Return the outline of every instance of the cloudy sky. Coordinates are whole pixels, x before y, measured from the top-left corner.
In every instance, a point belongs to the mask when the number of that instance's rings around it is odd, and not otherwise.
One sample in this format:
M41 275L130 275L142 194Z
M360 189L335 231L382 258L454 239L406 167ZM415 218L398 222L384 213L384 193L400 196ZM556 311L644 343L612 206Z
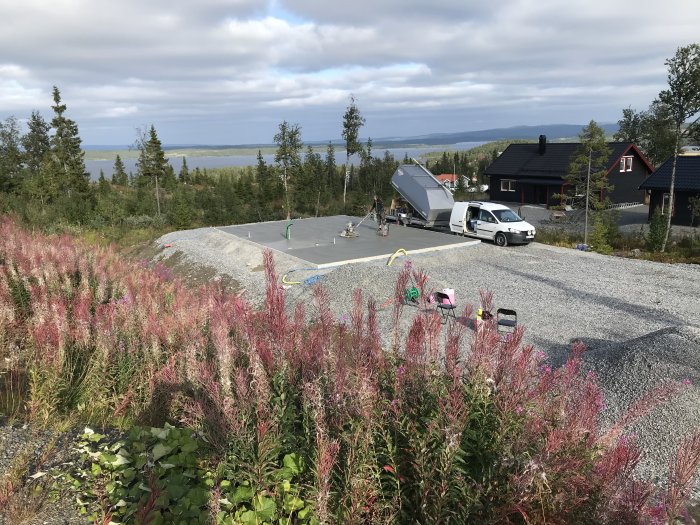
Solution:
M525 124L615 122L627 105L643 110L666 84L665 62L679 46L700 41L700 3L696 0L341 0L0 0L0 120L12 115L23 120L37 109L49 120L52 85L59 86L69 117L77 121L84 144L130 144L136 137L136 129L154 124L163 143L214 144L270 143L282 120L300 124L304 140L327 140L341 137L342 117L352 92L367 122L360 135L373 138L474 130Z

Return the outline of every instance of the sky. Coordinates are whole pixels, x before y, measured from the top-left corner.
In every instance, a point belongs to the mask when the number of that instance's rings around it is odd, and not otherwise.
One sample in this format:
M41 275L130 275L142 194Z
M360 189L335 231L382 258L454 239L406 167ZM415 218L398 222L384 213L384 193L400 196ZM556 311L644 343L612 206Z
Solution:
M360 132L361 138L403 137L524 125L618 121L625 106L644 110L666 85L667 73L664 63L681 46L700 41L700 2L694 0L531 0L191 0L0 0L0 121L12 115L24 123L35 109L50 121L53 85L57 86L68 109L65 115L77 122L83 144L133 144L139 130L154 126L163 144L270 144L282 121L300 125L305 142L341 139L343 115L352 94L366 123Z

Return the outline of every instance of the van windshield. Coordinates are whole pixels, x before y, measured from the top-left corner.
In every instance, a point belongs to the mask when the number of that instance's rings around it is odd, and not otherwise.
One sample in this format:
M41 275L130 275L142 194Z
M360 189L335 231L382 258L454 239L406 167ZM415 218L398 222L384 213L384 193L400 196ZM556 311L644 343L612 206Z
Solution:
M509 209L503 210L493 210L493 214L495 215L499 222L507 223L514 222L518 222L523 220L515 213Z

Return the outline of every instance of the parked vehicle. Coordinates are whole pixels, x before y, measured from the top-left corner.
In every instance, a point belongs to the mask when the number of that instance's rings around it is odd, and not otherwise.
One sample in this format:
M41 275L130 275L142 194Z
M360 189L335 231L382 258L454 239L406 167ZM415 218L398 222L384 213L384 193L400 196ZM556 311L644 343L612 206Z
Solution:
M499 246L506 246L510 244L527 244L535 239L536 232L535 227L525 221L509 208L503 205L489 202L473 201L469 202L456 202L453 208L450 220L450 230L454 233L493 241Z
M511 244L526 244L535 239L535 227L524 221L508 207L494 203L477 201L455 202L452 193L425 168L418 164L403 164L398 167L390 182L400 195L399 199L394 199L387 215L387 219L408 225L418 225L429 228L448 229L457 234L493 241L500 246Z
M451 191L436 179L429 170L418 164L404 164L399 166L392 176L391 183L401 196L405 206L391 207L386 219L392 219L398 222L403 214L408 217L408 223L428 227L448 227L451 213L454 205L454 199Z

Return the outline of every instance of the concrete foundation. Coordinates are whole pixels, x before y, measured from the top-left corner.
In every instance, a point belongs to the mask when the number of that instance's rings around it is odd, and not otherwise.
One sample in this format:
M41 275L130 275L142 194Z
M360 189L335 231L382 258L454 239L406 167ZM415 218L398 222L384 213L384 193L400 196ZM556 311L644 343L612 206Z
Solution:
M287 237L288 221L277 221L230 226L216 228L221 231L264 247L296 257L319 269L353 263L388 258L398 250L403 249L410 253L423 253L478 244L480 241L446 233L397 225L390 222L388 236L377 235L377 224L368 218L356 229L358 236L353 238L346 238L339 236L349 222L357 225L362 218L343 215L336 216L293 220Z

